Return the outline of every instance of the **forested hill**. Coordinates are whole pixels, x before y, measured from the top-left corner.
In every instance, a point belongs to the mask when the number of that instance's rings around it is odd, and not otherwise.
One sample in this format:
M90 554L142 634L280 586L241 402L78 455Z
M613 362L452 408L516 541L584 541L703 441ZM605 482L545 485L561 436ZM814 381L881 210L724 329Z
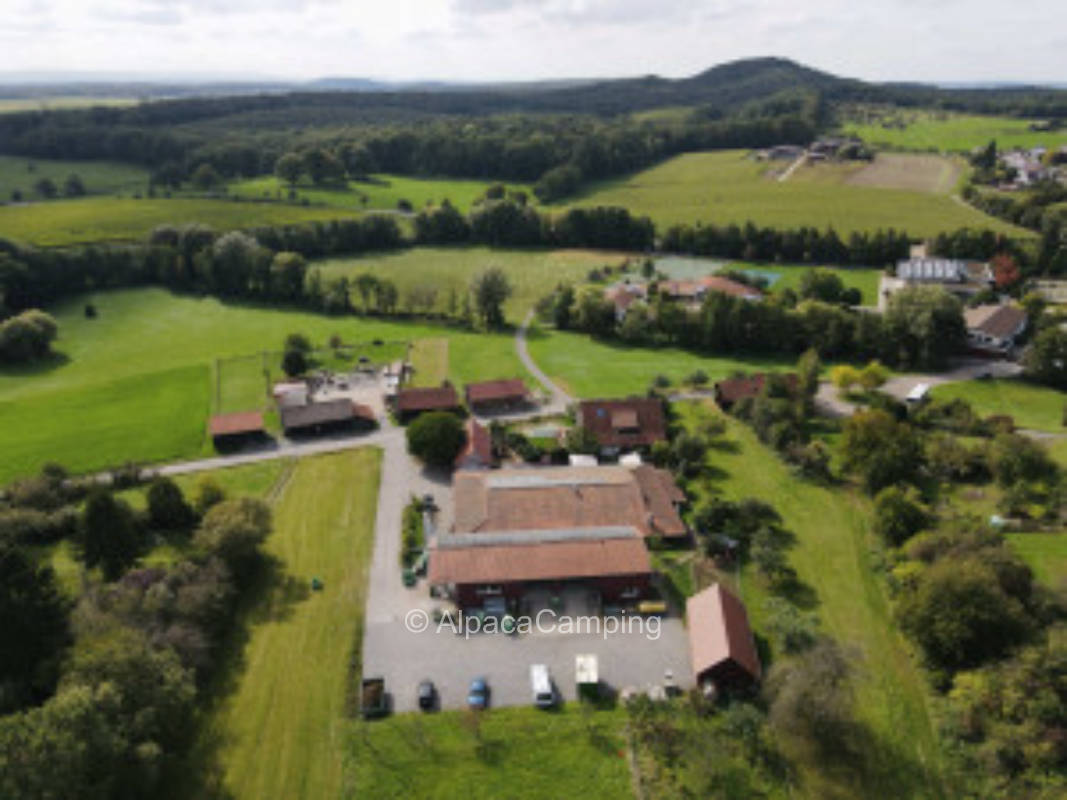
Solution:
M291 122L298 112L304 125L328 125L399 121L430 115L478 115L514 112L540 112L614 115L671 106L701 106L711 117L726 116L748 105L786 94L818 93L823 99L833 101L869 101L983 112L1041 116L1067 116L1067 91L1032 87L988 89L945 89L923 84L876 84L836 76L783 59L769 57L728 62L685 79L668 79L654 76L608 80L561 88L556 84L505 84L465 89L373 91L300 91L232 96L194 97L150 102L131 107L27 112L0 116L0 149L12 134L47 123L56 126L112 125L122 127L146 127L192 123L207 120L230 120L239 129L243 120L257 127L272 120Z
M839 102L862 101L1036 117L1067 117L1067 91L1032 88L948 90L923 85L875 84L839 77L776 57L730 62L685 79L635 78L574 85L503 84L486 88L404 91L315 91L174 99L126 106L0 114L0 154L57 159L106 159L148 166L155 187L178 187L205 165L224 179L269 174L284 154L312 155L331 169L315 169L321 180L381 172L537 182L535 193L544 203L572 193L581 183L630 173L682 152L808 143L826 128L830 109ZM632 114L661 107L672 111L654 118Z

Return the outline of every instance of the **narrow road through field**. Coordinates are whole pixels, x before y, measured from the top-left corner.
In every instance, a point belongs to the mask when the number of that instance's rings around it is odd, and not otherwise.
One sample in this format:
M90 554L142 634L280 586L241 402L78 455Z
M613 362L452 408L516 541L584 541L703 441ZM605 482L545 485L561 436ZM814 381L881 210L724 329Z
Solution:
M807 154L805 153L796 159L778 178L778 182L786 182L793 174L797 169L807 162Z
M533 360L529 353L527 343L527 331L534 318L535 311L531 310L524 319L516 333L515 343L518 356L525 367L538 381L551 397L550 403L540 409L540 413L547 414L562 413L576 400L556 384L550 378Z

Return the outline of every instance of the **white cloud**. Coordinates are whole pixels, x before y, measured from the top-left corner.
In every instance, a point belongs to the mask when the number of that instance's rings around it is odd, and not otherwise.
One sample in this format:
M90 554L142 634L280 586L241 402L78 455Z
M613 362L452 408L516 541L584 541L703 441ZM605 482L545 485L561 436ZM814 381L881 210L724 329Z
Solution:
M1067 6L1060 0L1034 0L1006 6L999 0L814 0L799 4L790 0L329 0L0 0L7 7L0 36L5 54L0 70L204 71L309 78L324 74L474 80L655 74L678 76L696 73L716 63L748 56L781 55L844 75L881 80L1062 80L1067 73L1067 54L1060 33L1067 28Z

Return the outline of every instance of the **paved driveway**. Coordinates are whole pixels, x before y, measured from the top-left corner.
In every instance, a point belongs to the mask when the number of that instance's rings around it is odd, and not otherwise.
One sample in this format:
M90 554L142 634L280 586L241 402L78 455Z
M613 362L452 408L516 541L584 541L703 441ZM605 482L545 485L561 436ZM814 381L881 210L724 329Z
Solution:
M429 626L420 634L408 629L403 618L373 624L368 620L364 641L364 674L385 677L387 691L391 692L394 712L416 710L415 688L421 679L430 678L437 685L442 709L458 709L466 706L466 692L471 679L479 675L489 679L492 706L526 705L532 702L529 667L536 663L547 665L560 696L569 701L576 700L575 657L580 654L597 654L601 683L617 691L629 686L645 689L662 683L668 670L680 687L692 686L693 678L689 664L688 638L680 618L658 619L659 629L648 628L649 622L639 617L613 618L620 629L613 633L604 623L598 630L590 617L585 619L581 633L565 631L563 619L547 613L529 619L533 631L518 635L481 632L465 633L449 619L438 624L421 615L424 603L416 596L408 608L417 610L412 622Z
M912 389L921 382L933 387L947 383L967 381L988 377L999 379L1018 377L1023 370L1018 363L1002 360L994 361L973 359L958 361L949 369L941 373L927 374L905 374L893 375L880 390L899 400L904 400ZM830 383L825 381L820 383L819 389L816 399L816 406L824 415L837 417L850 416L856 409L855 405L839 397L838 390Z

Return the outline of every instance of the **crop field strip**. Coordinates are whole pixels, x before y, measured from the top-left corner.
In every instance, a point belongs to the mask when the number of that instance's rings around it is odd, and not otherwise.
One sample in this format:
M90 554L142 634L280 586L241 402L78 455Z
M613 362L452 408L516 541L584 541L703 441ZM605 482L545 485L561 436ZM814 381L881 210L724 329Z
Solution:
M849 184L836 164L824 175L822 166L803 168L784 184L765 176L768 166L752 159L747 151L720 151L682 155L628 177L600 182L559 207L618 205L627 207L634 214L649 216L661 230L675 224L746 224L783 228L810 226L822 229L832 227L841 235L894 228L916 236L928 236L965 227L985 228L1019 237L1032 237L1031 233L974 210L940 194Z
M219 199L181 198L142 198L100 196L59 200L0 206L0 237L40 246L60 246L115 241L141 240L158 225L200 223L222 230L268 225L320 221L358 216L357 212L327 207L305 207L287 204L242 202Z
M870 144L900 150L966 153L995 139L1000 149L1023 148L1038 146L1054 147L1067 144L1067 130L1052 131L1032 130L1031 126L1042 121L1025 119L941 112L879 108L871 112L847 112L841 128L845 134L857 136Z

